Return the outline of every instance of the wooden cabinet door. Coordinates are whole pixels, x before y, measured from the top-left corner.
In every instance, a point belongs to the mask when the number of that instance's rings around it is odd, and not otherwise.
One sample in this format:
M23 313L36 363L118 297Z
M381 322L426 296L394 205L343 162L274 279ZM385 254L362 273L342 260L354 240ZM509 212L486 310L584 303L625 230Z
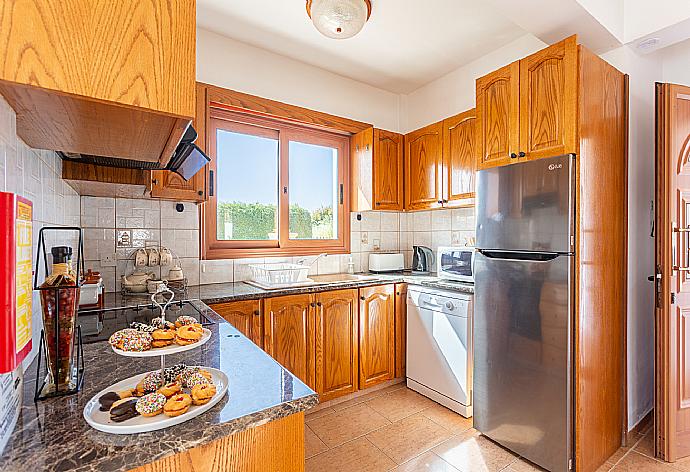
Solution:
M378 129L374 129L373 178L374 210L392 210L403 211L403 138L401 134Z
M248 300L215 304L209 306L231 324L260 347L263 347L263 322L261 314L261 300Z
M360 359L359 368L359 386L361 390L393 378L395 374L395 290L394 285L377 286L359 289L360 300L359 307L359 355Z
M278 362L310 387L314 389L314 364L313 360L314 340L312 299L310 295L302 294L264 299L264 350Z
M459 206L464 204L473 203L470 199L474 198L475 192L476 148L476 114L474 108L443 121L443 198L445 206Z
M409 211L442 207L442 153L443 123L439 122L409 133L405 137L405 155L406 207Z
M395 284L395 378L405 377L406 371L406 342L407 320L407 308L406 304L407 294L407 284Z
M577 48L576 37L572 36L519 61L520 73L520 144L519 151L525 153L524 160L555 156L576 152L577 114Z
M165 170L156 170L152 171L151 197L172 200L203 202L205 198L205 171L202 169L187 182L181 176L174 172Z
M357 289L318 293L314 299L316 303L315 318L315 386L322 402L356 391L358 383L358 314Z
M519 149L519 73L520 69L519 62L515 62L478 79L476 83L476 130L478 138L477 145L478 151L477 169L483 169L500 166L516 162ZM516 155L511 160L511 154Z

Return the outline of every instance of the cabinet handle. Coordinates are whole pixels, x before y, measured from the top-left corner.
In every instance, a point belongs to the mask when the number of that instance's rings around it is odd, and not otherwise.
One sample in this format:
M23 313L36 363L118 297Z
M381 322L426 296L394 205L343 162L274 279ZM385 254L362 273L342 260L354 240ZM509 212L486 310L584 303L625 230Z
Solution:
M156 179L152 179L152 185L154 185L154 186L158 184L158 180Z
M522 158L526 156L526 153L521 151L520 153L519 151L518 157Z
M317 302L316 304L319 308L320 306L321 308L322 304L321 302Z
M214 172L213 170L209 170L209 196L214 196Z
M200 190L197 192L199 196L203 196L203 192L204 191Z
M443 201L444 204L448 203L448 201L449 200L445 199Z
M438 204L442 204L443 202L443 200L438 200L437 202Z
M366 299L364 298L366 297L362 296L359 298L363 301Z
M255 310L254 313L255 316L259 316L260 315L260 311L259 310Z
M315 307L315 303L311 302L313 303L310 303L310 305L312 308Z
M380 202L376 202L376 206L380 206L381 203Z
M514 159L518 157L516 153L511 153L510 156L510 158Z

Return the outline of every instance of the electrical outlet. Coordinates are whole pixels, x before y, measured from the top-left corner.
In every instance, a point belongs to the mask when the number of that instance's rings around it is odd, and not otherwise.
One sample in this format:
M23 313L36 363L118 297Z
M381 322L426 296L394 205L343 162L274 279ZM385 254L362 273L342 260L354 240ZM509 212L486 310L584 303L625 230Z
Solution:
M376 251L380 250L380 240L378 239L374 239L373 242L373 249Z
M460 245L460 238L461 240L460 232L458 231L453 231L451 234L451 244L454 245Z
M100 263L101 267L115 267L116 265L116 261L115 254L105 254L101 256Z
M368 233L366 232L362 232L361 235L361 243L364 244L368 244Z

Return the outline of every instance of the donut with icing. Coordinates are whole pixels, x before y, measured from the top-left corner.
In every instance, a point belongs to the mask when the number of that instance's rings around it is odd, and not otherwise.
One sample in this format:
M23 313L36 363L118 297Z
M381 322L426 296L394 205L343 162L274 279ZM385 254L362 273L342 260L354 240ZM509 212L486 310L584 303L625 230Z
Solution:
M113 403L109 411L111 421L116 422L122 422L135 417L139 415L136 409L137 399L133 398L125 398L117 401Z
M139 414L146 417L152 417L162 413L165 404L167 400L163 394L155 392L139 398L136 404L136 409Z
M201 326L196 318L190 316L182 315L183 316L179 316L175 322L175 327L179 328L183 326L193 325L197 325L198 327L202 327Z

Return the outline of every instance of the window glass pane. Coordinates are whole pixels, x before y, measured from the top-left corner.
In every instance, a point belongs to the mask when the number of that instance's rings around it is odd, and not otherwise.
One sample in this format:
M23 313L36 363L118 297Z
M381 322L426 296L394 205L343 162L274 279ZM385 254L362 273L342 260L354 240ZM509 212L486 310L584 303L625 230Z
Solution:
M216 171L217 217L217 240L278 240L278 140L259 136L223 130L217 130L217 167Z
M289 145L289 180L290 186L289 197L290 201L289 222L290 239L337 239L338 235L337 221L338 199L338 150L328 147L291 141Z

